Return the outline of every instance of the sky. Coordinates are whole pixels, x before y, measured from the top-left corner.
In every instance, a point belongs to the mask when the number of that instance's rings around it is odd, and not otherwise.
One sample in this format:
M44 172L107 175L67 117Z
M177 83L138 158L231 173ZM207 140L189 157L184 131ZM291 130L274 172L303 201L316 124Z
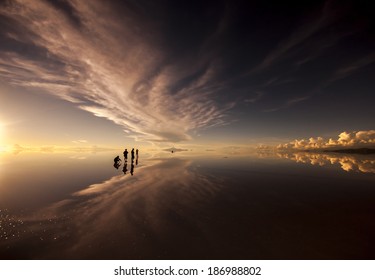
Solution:
M245 145L249 146L305 143L319 142L340 144L374 142L375 104L375 30L373 16L375 5L369 1L160 1L132 0L128 1L30 0L7 0L0 3L0 147L17 145L26 146L41 146L45 145L118 147L126 145L160 147L205 147ZM349 140L341 141L343 133L350 135Z

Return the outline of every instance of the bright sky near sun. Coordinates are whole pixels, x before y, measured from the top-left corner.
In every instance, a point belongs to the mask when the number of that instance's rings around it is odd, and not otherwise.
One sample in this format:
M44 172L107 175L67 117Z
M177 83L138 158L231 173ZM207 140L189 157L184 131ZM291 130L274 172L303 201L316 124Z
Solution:
M375 115L373 108L374 96L375 49L373 19L370 6L362 1L301 1L301 3L280 1L83 1L74 0L54 1L11 0L0 3L0 119L3 124L0 136L1 145L40 146L44 145L117 147L130 146L170 147L244 145L250 146L295 143L296 147L321 143L340 145L344 143L372 143ZM354 142L340 138L343 132L349 133Z
M2 144L3 138L3 128L4 130L3 125L0 121L0 144Z

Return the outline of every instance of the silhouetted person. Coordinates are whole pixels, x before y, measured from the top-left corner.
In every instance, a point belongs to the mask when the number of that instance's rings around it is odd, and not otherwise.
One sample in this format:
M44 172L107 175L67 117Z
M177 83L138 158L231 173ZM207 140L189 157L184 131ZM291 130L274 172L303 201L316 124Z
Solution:
M133 161L134 157L134 147L131 151L131 158Z
M131 168L130 172L133 177L134 169L134 163L132 160L131 164Z
M138 158L138 149L136 149L136 155Z
M136 163L134 164L138 165L138 157L139 159L138 149L136 149Z
M116 156L114 159L114 166L117 170L121 165L121 160L119 156Z
M125 161L126 159L127 161L128 156L128 152L126 148L123 153Z
M128 170L127 168L127 164L125 161L123 168L123 170L122 170L124 174L126 174Z

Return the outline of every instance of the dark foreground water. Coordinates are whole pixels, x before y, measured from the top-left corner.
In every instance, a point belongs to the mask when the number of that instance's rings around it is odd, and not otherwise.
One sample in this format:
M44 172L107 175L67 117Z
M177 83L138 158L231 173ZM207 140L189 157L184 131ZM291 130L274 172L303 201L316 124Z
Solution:
M0 155L0 258L5 259L375 259L375 159L370 157L338 154L257 154L246 156L223 156L210 154L194 156L184 153L149 155L141 155L138 162L123 164L116 170L113 165L114 153L44 154L28 153Z

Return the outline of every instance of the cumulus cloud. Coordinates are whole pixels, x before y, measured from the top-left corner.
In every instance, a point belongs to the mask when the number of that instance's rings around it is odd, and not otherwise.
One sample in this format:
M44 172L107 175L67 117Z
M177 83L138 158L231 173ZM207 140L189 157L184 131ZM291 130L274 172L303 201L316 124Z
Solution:
M258 150L268 150L273 149L273 147L265 144L260 144L255 148Z
M321 137L312 137L308 139L296 139L288 143L283 143L276 146L277 149L282 150L294 149L299 150L321 149L338 148L346 148L367 147L375 145L375 130L370 130L366 131L361 131L347 132L345 131L339 134L337 139L329 138L330 139L325 139Z
M113 7L102 1L87 1L70 0L65 3L70 9L69 13L48 1L16 0L0 4L0 16L13 24L4 35L9 48L0 48L0 79L17 86L38 89L73 103L80 108L90 112L97 116L106 118L121 126L137 139L148 141L167 141L176 142L190 139L189 131L196 129L222 124L225 112L235 104L218 105L212 98L213 93L216 62L209 56L186 59L177 59L172 62L159 43L152 19L130 8L121 19ZM185 81L190 76L189 82Z

